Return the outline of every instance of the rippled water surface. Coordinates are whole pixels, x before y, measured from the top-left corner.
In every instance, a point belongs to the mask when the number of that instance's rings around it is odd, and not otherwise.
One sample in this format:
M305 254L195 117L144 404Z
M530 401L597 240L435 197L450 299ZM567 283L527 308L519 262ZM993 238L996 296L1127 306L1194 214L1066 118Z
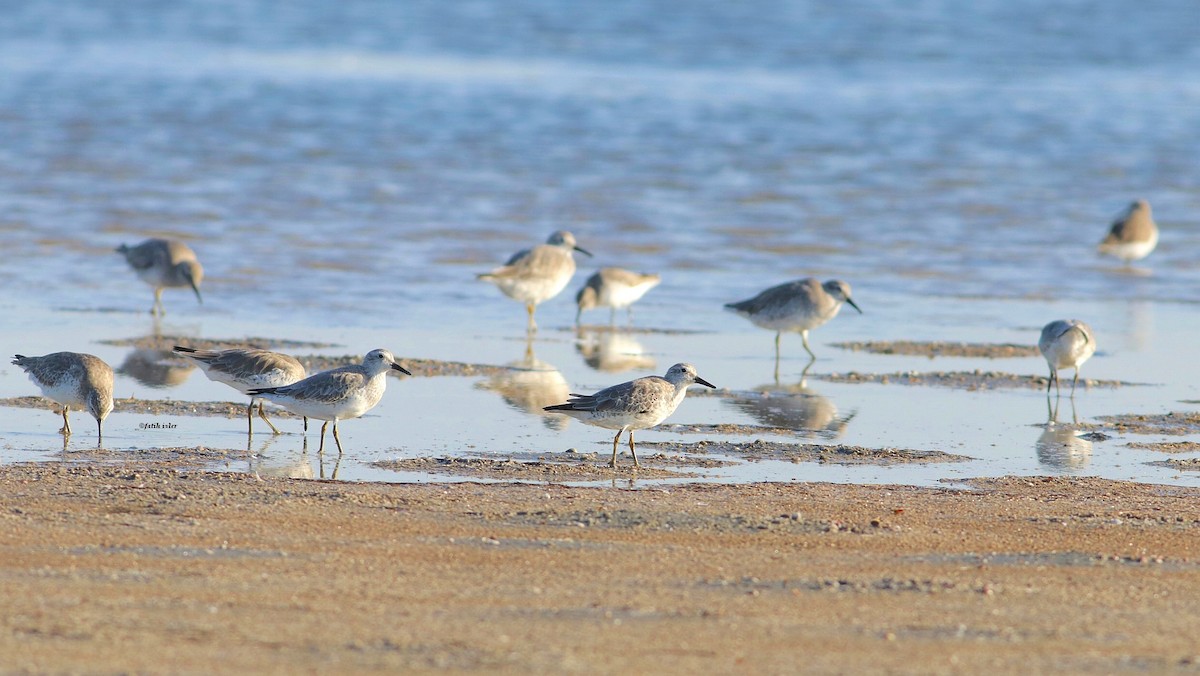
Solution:
M1127 448L1128 437L1085 444L1048 437L1046 399L1034 389L986 391L826 382L822 373L976 369L1042 374L1041 359L928 359L847 352L827 345L842 340L894 339L1032 343L1047 320L1076 315L1094 325L1101 347L1084 376L1150 385L1082 391L1074 414L1083 421L1114 413L1187 410L1197 398L1194 347L1200 294L1200 78L1200 5L1180 1L1130 9L1100 2L855 3L845 6L805 2L673 3L626 0L584 5L546 0L439 2L78 2L24 2L0 23L0 228L5 254L0 260L0 339L7 354L87 350L120 367L118 397L230 400L231 391L191 371L164 388L138 381L130 349L96 342L162 332L209 338L264 336L337 344L329 354L361 353L384 345L401 356L527 366L515 382L459 377L394 380L383 403L364 419L344 423L340 479L419 479L370 468L374 460L467 453L511 457L576 448L604 452L608 432L527 412L543 398L600 387L691 360L706 379L732 390L783 389L787 405L775 410L715 397L688 399L671 420L790 426L803 441L942 450L975 458L967 463L866 468L765 461L706 471L718 480L936 481L943 478L1011 473L1075 473L1193 484L1198 477L1148 465L1163 454ZM720 308L787 279L810 275L848 280L865 314L846 313L812 334L819 359L802 384L799 337L785 336L780 382L774 380L771 336ZM592 252L568 292L538 309L542 330L526 355L523 309L473 277L563 227ZM574 338L572 295L586 274L602 264L663 273L664 282L637 306L635 324L656 331ZM152 297L111 248L152 235L184 237L206 265L205 302L168 290L166 325L155 327L145 314ZM143 416L113 414L107 446L133 451L159 445L245 448L241 429L226 419L180 418L173 430L142 431ZM1137 196L1150 200L1163 233L1159 249L1133 272L1096 256L1094 246L1115 214ZM0 461L36 459L59 443L52 413L0 408ZM292 434L252 444L264 468L322 470ZM14 366L0 367L0 397L35 393ZM643 440L725 438L647 430Z

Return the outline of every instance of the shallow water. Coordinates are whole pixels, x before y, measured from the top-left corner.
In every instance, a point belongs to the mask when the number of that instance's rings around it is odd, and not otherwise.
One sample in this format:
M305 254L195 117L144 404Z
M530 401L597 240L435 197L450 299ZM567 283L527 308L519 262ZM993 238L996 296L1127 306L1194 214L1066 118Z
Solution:
M527 409L562 390L589 391L687 359L711 382L738 392L774 385L771 336L720 308L787 279L810 275L847 279L866 314L847 312L812 334L819 357L794 408L777 412L805 441L834 442L825 418L847 417L837 443L948 451L977 459L952 465L849 467L764 461L705 471L721 481L800 480L931 483L943 478L1016 473L1084 474L1169 483L1196 483L1197 477L1145 465L1163 454L1125 448L1123 437L1086 445L1045 438L1046 398L1035 390L977 391L821 382L821 373L980 369L1042 374L1041 359L937 360L843 352L827 342L894 339L1032 343L1047 320L1078 316L1094 326L1101 348L1083 375L1151 385L1082 391L1074 400L1077 417L1187 409L1195 399L1198 270L1193 262L1200 243L1200 148L1199 6L1183 2L1118 14L1102 3L924 3L917 9L776 2L664 4L624 1L588 8L548 1L441 3L291 3L286 13L266 2L27 3L0 26L0 190L6 197L0 338L9 352L89 351L120 367L132 351L96 342L151 334L150 294L111 249L155 233L187 238L205 263L205 302L168 290L164 333L214 338L265 336L336 343L329 355L387 347L402 356L507 365L526 359L522 309L473 276L564 227L592 252L567 292L538 309L543 331L531 347L545 377L526 372L519 383L455 377L394 381L378 409L341 427L347 449L339 479L414 480L368 466L374 460L423 455L606 451L612 435L571 421L553 425ZM635 325L673 331L620 334L621 344L575 346L571 294L601 264L663 273L664 281L636 307ZM225 419L177 418L173 430L142 430L143 418L113 414L105 445L132 451L161 445L246 449L239 424ZM1094 255L1110 218L1135 196L1150 200L1162 230L1161 246L1136 273ZM0 408L0 462L40 458L59 443L55 415ZM118 397L238 400L194 370L169 388L152 388L135 379L136 359L118 380ZM718 397L687 400L670 422L761 424L763 413ZM268 468L318 462L295 434L252 447ZM787 336L780 382L798 387L804 362L798 336ZM23 374L7 364L0 371L0 397L35 393ZM696 441L704 437L646 431L638 439ZM91 444L81 430L69 445Z

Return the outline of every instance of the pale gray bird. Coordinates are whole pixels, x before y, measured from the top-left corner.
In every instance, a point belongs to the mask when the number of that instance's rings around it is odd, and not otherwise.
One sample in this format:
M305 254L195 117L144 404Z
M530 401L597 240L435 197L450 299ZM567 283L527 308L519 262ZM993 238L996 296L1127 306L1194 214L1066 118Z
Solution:
M577 311L575 322L578 326L583 311L599 307L611 307L610 324L615 322L615 311L620 308L628 308L629 318L632 319L632 304L639 300L651 289L661 282L661 275L640 273L616 267L605 267L592 274L576 295Z
M635 467L640 467L636 454L633 431L656 426L672 414L683 400L689 386L696 384L716 389L714 385L699 377L694 366L686 363L678 363L669 368L664 377L650 376L640 378L603 389L591 395L571 394L567 403L545 407L546 411L565 414L586 424L618 431L613 441L613 452L610 464L615 469L619 438L624 431L629 430L628 442Z
M61 405L64 426L58 431L67 437L72 433L67 413L72 407L89 412L97 421L98 441L102 439L102 422L113 409L114 374L110 366L99 358L89 354L70 352L58 352L39 357L16 355L12 363L23 369L40 389L43 396Z
M199 288L203 277L203 269L192 249L181 241L164 239L149 239L133 247L122 244L115 250L122 255L141 280L154 288L155 300L150 313L165 314L161 299L163 288L190 287L194 292L198 301L203 303Z
M1133 202L1111 225L1110 231L1098 246L1100 252L1120 259L1128 264L1135 260L1139 260L1149 255L1156 247L1159 237L1158 229L1153 219L1151 207L1146 200L1140 199Z
M576 251L591 256L589 252L577 246L575 237L568 231L557 231L550 236L546 243L514 254L506 264L487 273L479 274L477 278L494 284L505 295L525 304L528 315L528 331L536 331L537 326L534 317L535 309L538 304L559 294L568 284L577 267L571 252Z
M1075 372L1072 384L1071 396L1073 397L1081 365L1096 352L1096 342L1091 327L1077 319L1051 321L1043 328L1038 343L1039 349L1047 361L1050 369L1050 379L1047 385L1047 396L1052 382L1056 387L1056 392L1060 393L1058 373L1058 369L1074 367Z
M830 280L822 283L814 278L805 278L766 289L754 297L740 302L726 304L725 307L746 318L759 327L776 331L776 361L779 361L781 332L795 331L800 333L804 347L813 359L817 358L808 344L808 331L826 323L837 315L843 303L847 303L861 314L861 310L851 298L850 286L842 280Z
M397 363L391 352L385 349L375 349L366 354L360 365L351 365L321 372L290 385L277 387L251 388L246 393L253 397L263 397L298 415L327 421L322 425L318 454L323 453L324 435L329 422L333 421L333 435L340 455L342 451L337 424L338 420L357 418L377 406L385 391L388 371L395 370L408 375L412 374Z
M307 376L305 367L292 356L266 350L252 348L215 351L209 350L199 350L182 346L174 346L173 352L191 360L199 366L210 380L225 384L247 395L252 388L276 387L294 384ZM262 397L252 397L247 410L248 434L252 434L253 411L257 402L259 416L272 430L276 435L281 433L266 416Z

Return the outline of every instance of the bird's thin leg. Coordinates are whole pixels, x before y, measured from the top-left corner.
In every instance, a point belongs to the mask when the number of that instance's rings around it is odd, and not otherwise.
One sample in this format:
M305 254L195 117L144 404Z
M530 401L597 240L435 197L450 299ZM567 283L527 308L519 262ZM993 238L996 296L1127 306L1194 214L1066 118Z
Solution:
M530 332L534 332L538 329L534 318L535 308L535 304L531 303L527 303L526 307L528 315L528 323L527 327Z
M1054 370L1053 374L1054 382L1055 386L1056 396L1061 397L1061 386L1060 379L1057 374L1057 370Z
M247 411L248 434L251 438L253 433L252 427L253 415L254 403L254 399L252 398L248 406Z
M317 454L319 456L323 455L323 449L324 439L325 433L329 423L329 421L325 421L322 426L321 429L319 448Z
M264 407L264 403L261 399L258 404L258 414L268 425L273 430L273 434L277 435L281 434L281 431L273 425L273 423L269 420L265 414Z
M640 464L636 455L634 440L634 434L632 429L629 430L628 440L630 449L633 459L635 468L640 468Z
M611 460L609 464L615 469L617 465L617 449L620 436L623 430L619 430L613 440L613 451Z
M1052 386L1054 380L1055 372L1052 367L1050 370L1050 375L1047 382L1047 388L1046 393L1048 398L1050 391L1051 384Z
M63 427L58 431L65 436L69 436L72 432L69 423L68 415L69 407L67 406L63 406L62 414L64 423Z
M335 418L333 422L333 436L339 452L339 456L341 456L343 452L338 432L337 419Z
M1076 386L1079 376L1079 369L1078 364L1075 368L1075 370L1070 397L1073 401Z
M804 347L811 357L815 360L816 356L811 349L807 340L808 334L807 330L801 331L802 340Z
M151 314L161 316L165 314L165 310L162 305L161 299L163 288L161 287L155 287L155 300L151 310Z

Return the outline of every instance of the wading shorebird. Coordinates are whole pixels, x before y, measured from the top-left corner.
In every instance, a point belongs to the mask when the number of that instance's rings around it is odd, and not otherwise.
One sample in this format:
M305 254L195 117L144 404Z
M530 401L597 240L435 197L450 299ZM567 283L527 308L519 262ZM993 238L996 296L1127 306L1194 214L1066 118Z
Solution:
M155 299L150 314L166 314L161 301L163 288L190 287L194 292L198 301L203 303L199 288L203 277L203 269L194 252L185 244L179 240L149 239L131 248L123 244L116 249L144 282L154 288Z
M487 273L479 274L477 278L494 284L505 295L525 304L528 315L528 332L536 331L537 327L534 318L535 309L538 304L559 294L566 287L577 268L572 253L576 251L591 256L589 252L577 246L575 237L568 231L557 231L550 236L546 243L514 254L506 264Z
M307 375L304 366L292 356L260 349L199 350L182 346L173 346L173 352L189 359L197 364L209 379L229 386L248 396L251 389L269 387L278 387L290 385L304 379ZM253 411L257 402L259 416L277 435L281 433L265 415L263 398L252 396L247 411L248 434L252 435ZM307 430L307 418L304 425Z
M805 278L766 289L754 297L740 302L726 304L725 307L746 318L757 326L776 332L775 344L777 365L780 357L780 338L783 331L800 332L805 349L814 361L816 357L808 344L808 331L827 323L837 315L843 303L847 303L861 314L861 310L851 298L850 286L842 280L830 280L822 283L814 278Z
M635 467L640 467L636 454L633 431L656 426L672 414L683 400L689 386L696 384L715 389L715 386L697 375L696 369L691 364L678 363L669 368L664 377L650 376L640 378L603 389L591 395L571 394L567 403L545 407L545 411L565 414L586 424L618 431L613 441L613 454L609 465L615 469L619 439L622 433L628 430L628 443Z
M1060 395L1058 370L1071 367L1075 369L1071 392L1073 398L1081 365L1096 352L1096 342L1091 328L1085 323L1076 319L1070 320L1056 320L1049 323L1043 328L1038 343L1039 349L1044 356L1050 368L1050 379L1047 385L1047 397L1052 382Z
M98 441L102 440L102 422L113 409L114 374L110 366L99 358L89 354L69 352L58 352L39 357L15 356L12 363L23 369L40 389L44 397L61 405L64 425L59 432L68 437L71 433L67 412L73 407L88 411L97 421Z
M342 451L337 424L339 420L357 418L377 406L385 391L388 371L395 370L408 375L412 374L397 363L391 352L385 349L375 349L365 355L360 365L350 365L318 373L293 384L279 387L252 388L246 393L253 397L263 397L298 415L326 421L322 426L318 454L323 453L324 435L329 422L333 421L333 436L340 455Z
M611 307L610 324L615 323L615 311L620 308L627 308L628 318L632 322L632 304L639 300L651 289L661 283L661 276L657 274L646 274L615 267L606 267L599 270L589 277L584 287L576 294L577 312L575 323L579 325L583 311L599 307Z

